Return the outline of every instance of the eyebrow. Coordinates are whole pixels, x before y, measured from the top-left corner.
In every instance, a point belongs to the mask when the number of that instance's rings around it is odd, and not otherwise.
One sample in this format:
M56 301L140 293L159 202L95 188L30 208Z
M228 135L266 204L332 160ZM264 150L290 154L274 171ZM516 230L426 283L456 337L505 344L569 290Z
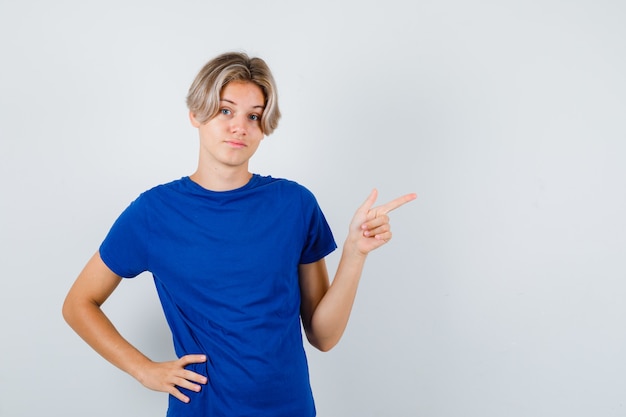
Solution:
M237 103L231 100L225 98L221 98L220 101L224 101L230 103L234 105L237 105ZM255 106L251 107L255 109L258 108L263 109L266 107L262 105L257 105Z

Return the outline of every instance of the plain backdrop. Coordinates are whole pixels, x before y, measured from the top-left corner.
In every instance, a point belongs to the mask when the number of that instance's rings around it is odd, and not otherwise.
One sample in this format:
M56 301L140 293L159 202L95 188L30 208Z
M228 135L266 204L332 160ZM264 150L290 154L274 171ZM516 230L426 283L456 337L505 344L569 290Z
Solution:
M254 172L297 180L314 192L341 244L351 216L374 186L383 202L410 191L419 193L416 201L392 213L393 241L369 258L347 332L337 348L326 354L307 348L319 416L422 416L427 417L626 416L626 2L614 0L438 1L162 1L0 0L0 382L0 417L69 416L164 416L167 395L150 391L94 353L61 319L63 296L120 212L144 189L190 174L197 163L197 133L189 124L184 99L190 82L204 63L217 54L234 49L265 58L277 79L283 116L278 130L264 141L251 166ZM103 308L126 337L155 360L173 359L171 340L149 274L123 282ZM327 261L333 271L339 254L332 254Z

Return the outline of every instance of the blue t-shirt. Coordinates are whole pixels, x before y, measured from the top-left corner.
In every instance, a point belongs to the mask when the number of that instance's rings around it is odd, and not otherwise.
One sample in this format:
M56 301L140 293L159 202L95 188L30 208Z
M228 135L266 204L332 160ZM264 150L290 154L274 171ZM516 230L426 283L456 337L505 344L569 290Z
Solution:
M274 416L314 416L315 412L300 324L300 292L298 278L298 265L318 261L337 248L331 231L312 193L294 181L254 175L246 185L236 190L220 192L206 190L187 177L154 188L140 195L117 219L100 248L100 254L107 267L122 277L134 277L147 270L152 273L167 321L172 331L175 350L179 357L188 354L207 354L207 363L191 365L189 369L207 376L209 381L199 393L183 390L192 400L186 404L170 396L168 416Z

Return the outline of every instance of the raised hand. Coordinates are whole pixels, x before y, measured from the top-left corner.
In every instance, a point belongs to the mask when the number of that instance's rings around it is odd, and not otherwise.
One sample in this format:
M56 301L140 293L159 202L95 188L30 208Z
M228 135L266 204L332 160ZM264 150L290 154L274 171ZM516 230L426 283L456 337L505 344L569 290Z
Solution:
M206 355L186 355L175 361L161 362L150 362L142 371L138 379L146 387L156 391L166 392L172 395L181 401L187 403L191 400L179 390L178 387L184 388L191 391L198 392L201 390L201 385L207 384L207 377L186 369L187 365L206 362Z
M365 255L388 242L392 236L389 221L388 213L397 208L415 199L418 196L414 193L407 194L380 206L372 207L377 199L378 193L375 188L356 212L351 223L348 237L348 241L353 243L357 251L361 254Z

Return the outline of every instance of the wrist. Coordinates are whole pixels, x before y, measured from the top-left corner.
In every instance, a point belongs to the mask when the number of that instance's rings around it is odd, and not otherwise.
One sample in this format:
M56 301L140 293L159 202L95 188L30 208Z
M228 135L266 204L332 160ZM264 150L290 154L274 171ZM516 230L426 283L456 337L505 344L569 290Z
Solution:
M153 362L148 358L142 355L135 363L134 362L127 372L140 383L145 384L148 377L147 376L149 373L148 369Z
M359 261L364 262L367 257L368 253L360 250L358 244L358 240L354 239L347 238L344 244L343 249L343 255L352 259Z

